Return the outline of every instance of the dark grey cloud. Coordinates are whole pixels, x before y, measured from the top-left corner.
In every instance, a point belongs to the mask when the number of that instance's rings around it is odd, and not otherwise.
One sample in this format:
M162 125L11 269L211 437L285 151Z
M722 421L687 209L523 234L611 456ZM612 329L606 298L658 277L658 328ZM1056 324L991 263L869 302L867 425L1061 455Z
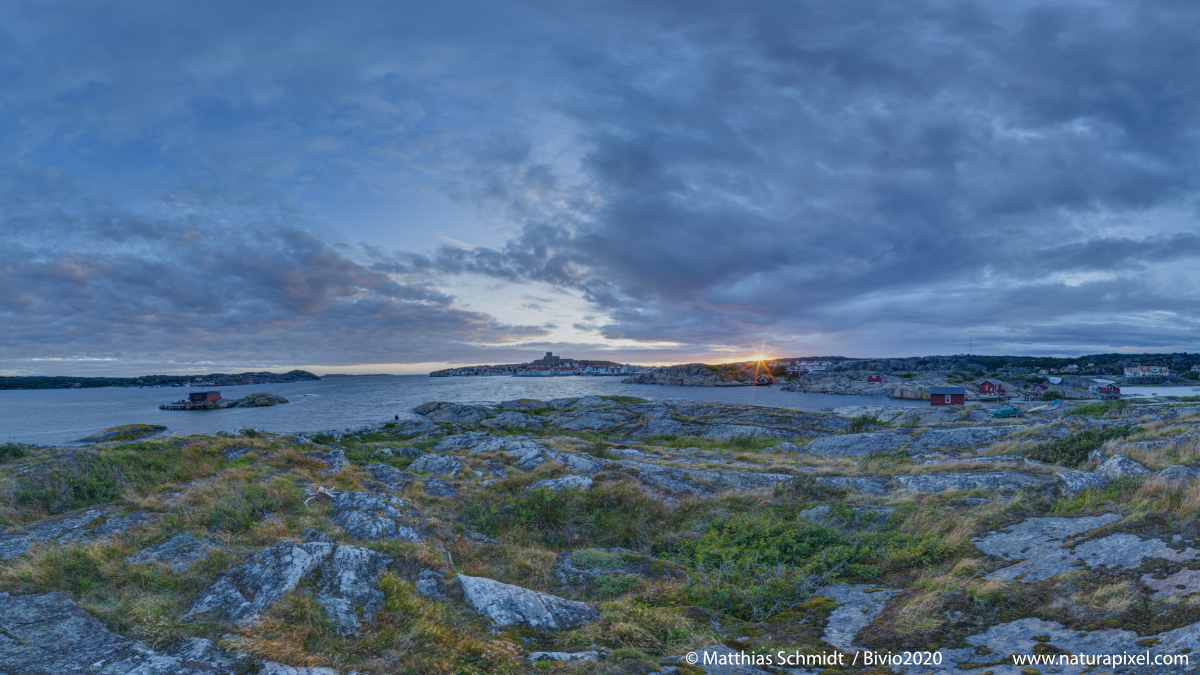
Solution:
M611 314L605 336L729 344L757 336L817 335L875 353L952 348L973 338L977 346L1061 351L1136 346L1135 334L1156 345L1195 346L1196 273L1197 85L1185 72L1200 56L1200 14L1184 3L1146 2L1131 6L1114 4L780 3L655 5L653 30L669 37L629 54L579 47L571 50L575 92L561 104L579 122L590 148L583 165L590 181L578 192L602 197L567 224L556 223L537 207L518 214L527 225L503 250L443 251L440 264L511 279L538 279L576 286Z
M44 356L160 359L184 349L195 362L237 353L256 363L372 363L521 359L504 345L532 340L523 349L600 349L553 341L549 325L516 326L494 316L556 307L551 287L584 298L592 315L554 321L603 338L679 344L663 351L614 354L632 360L691 360L767 342L777 352L875 355L962 351L970 339L979 351L1061 352L1195 348L1200 238L1197 216L1200 85L1191 74L1200 57L1200 9L1183 2L725 2L688 0L651 3L442 3L421 7L306 3L126 3L121 11L70 3L8 3L0 16L0 284L0 361ZM441 194L480 213L459 246L384 246L330 214L363 195ZM511 306L471 312L449 290L455 277L514 286ZM361 246L336 247L332 231Z

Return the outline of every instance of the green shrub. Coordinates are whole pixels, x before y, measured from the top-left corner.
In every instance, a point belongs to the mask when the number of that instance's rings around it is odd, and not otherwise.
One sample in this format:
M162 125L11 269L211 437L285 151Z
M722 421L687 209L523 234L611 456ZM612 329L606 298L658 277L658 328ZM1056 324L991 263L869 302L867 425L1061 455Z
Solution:
M1185 379L1191 380L1195 381L1200 380L1200 372L1196 371L1188 371L1183 373L1182 373L1181 377Z
M909 535L892 532L846 533L830 528L767 514L756 513L734 515L712 523L702 536L677 542L667 556L692 565L695 570L682 590L691 602L753 621L759 621L801 602L833 575L872 579L886 572L936 564L946 557L948 550L938 537L930 535Z
M749 450L755 448L755 440L753 436L745 435L739 435L725 439L724 446L732 450Z
M603 574L597 581L599 593L602 597L610 598L619 596L631 591L637 590L641 588L645 585L643 581L639 576L631 574L615 573Z
M1064 396L1061 391L1054 389L1049 389L1042 392L1040 399L1043 401L1048 401L1061 400Z
M13 443L6 443L0 446L0 463L2 463L26 457L29 453L20 445Z
M872 427L881 426L888 426L888 423L871 414L854 417L851 420L851 424L848 430L851 433L858 433L866 431Z
M1076 465L1086 460L1089 452L1096 449L1109 440L1124 438L1142 431L1141 427L1116 426L1105 429L1090 429L1053 441L1042 443L1023 452L1028 457L1046 462L1069 466Z

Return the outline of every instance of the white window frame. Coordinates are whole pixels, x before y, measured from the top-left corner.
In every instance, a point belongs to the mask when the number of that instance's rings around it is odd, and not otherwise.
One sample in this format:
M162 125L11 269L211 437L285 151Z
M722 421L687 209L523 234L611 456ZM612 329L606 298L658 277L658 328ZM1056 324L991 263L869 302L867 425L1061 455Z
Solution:
M951 395L947 394L946 396L945 394L945 402L946 404L950 404L951 402Z

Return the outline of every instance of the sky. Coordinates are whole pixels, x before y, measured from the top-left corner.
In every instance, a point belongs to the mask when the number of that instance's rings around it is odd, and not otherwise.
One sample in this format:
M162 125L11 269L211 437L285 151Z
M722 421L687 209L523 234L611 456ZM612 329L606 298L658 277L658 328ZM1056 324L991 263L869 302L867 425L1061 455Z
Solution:
M124 374L304 368L320 372L423 372L453 364L526 362L545 352L642 364L728 361L754 355L1071 354L1196 351L1200 346L1200 170L1200 5L1182 1L1071 2L710 0L390 3L11 0L0 4L0 374Z

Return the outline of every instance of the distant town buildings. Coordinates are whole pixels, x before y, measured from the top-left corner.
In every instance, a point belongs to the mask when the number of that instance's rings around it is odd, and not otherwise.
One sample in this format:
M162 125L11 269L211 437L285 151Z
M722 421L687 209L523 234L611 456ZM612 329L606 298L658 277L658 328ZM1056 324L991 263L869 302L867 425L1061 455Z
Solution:
M1170 375L1170 369L1165 366L1126 366L1124 369L1124 377L1144 377L1166 375Z

